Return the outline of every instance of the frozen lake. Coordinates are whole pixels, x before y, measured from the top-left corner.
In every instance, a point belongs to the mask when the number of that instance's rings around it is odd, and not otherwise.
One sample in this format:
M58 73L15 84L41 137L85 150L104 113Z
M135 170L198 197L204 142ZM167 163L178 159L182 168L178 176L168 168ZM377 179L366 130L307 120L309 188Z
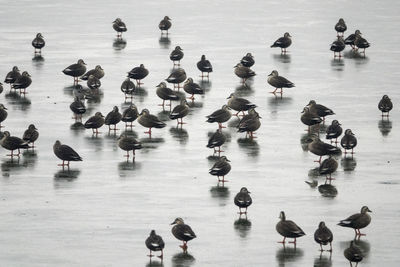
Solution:
M21 136L29 124L34 123L41 133L34 153L25 153L19 161L10 161L4 148L0 148L0 252L0 266L303 266L345 266L349 264L342 254L354 237L353 230L335 225L341 220L367 206L373 211L371 224L362 231L368 234L357 242L366 255L360 266L397 266L400 231L399 185L400 141L398 104L400 100L398 79L400 71L399 1L306 1L126 1L4 1L0 14L0 74L1 82L14 65L31 73L33 82L25 99L11 94L6 83L0 100L8 109L8 117L2 124L12 135ZM97 111L107 114L116 105L122 110L128 106L119 88L127 72L143 63L151 72L132 100L140 110L146 108L167 122L166 128L154 130L151 140L143 133L146 129L136 123L132 133L143 143L144 149L136 151L136 162L127 163L116 141L122 130L110 135L104 125L96 138L91 131L73 127L74 121L69 106L72 101L72 78L64 75L62 70L80 58L87 63L88 70L100 64L105 71L99 100L88 103L83 122ZM316 156L305 150L306 128L300 121L301 112L311 99L332 108L337 115L327 117L327 125L336 118L345 129L351 128L359 142L353 159L338 158L339 166L332 183L338 192L335 197L323 197L317 188L311 188L303 181L310 181L309 171L316 167ZM233 117L224 132L229 137L223 149L232 166L224 188L217 187L217 178L207 173L215 161L206 145L210 134L218 125L206 123L206 116L222 106L232 91L256 104L262 124L254 141L249 141L235 127L239 119ZM204 53L214 66L204 97L198 96L181 130L158 105L161 101L155 93L155 86L168 77L173 65L168 56L177 44L186 53L180 65L198 83L200 79L196 64ZM364 57L355 57L348 46L343 60L334 60L329 47L336 37L334 26L341 16L349 26L345 36L359 29L371 44ZM308 234L299 239L296 251L291 244L285 250L276 242L282 239L275 229L281 209ZM70 172L62 171L51 147L57 139L75 149L83 158L83 162L72 162ZM179 247L181 243L172 236L170 222L181 216L198 237L189 242L189 255L184 255ZM252 68L257 74L247 88L242 87L232 68L248 51L254 55L256 63ZM320 221L324 221L334 234L333 253L320 254L312 236ZM166 242L163 265L157 259L150 263L144 242L153 228ZM268 93L273 89L267 83L267 76L274 69L297 85L286 90L281 100ZM249 209L248 222L240 221L233 198L243 185L252 192L253 204ZM395 106L388 121L382 121L377 105L383 94L389 94ZM291 33L293 42L287 55L281 56L279 49L268 47L285 32ZM116 45L112 22L119 16L126 24L129 31L122 35L127 45ZM32 40L39 31L47 41L40 61L34 60ZM173 21L168 39L161 39L157 24L167 14ZM325 178L318 177L320 185Z

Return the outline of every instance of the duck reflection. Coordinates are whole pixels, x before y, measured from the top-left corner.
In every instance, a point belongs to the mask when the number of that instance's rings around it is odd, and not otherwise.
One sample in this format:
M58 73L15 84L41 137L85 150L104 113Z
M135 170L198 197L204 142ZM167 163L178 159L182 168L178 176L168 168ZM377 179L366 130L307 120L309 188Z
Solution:
M388 120L382 120L378 121L378 127L382 135L382 136L386 137L390 132L392 129L392 121Z
M318 190L321 194L324 197L335 198L338 193L336 187L330 184L323 184L318 186Z
M33 58L32 59L32 65L38 68L39 70L44 64L44 62L45 60L43 56L39 54L35 54Z
M249 235L251 228L252 224L250 220L247 219L247 217L243 218L241 218L237 219L234 223L234 228L241 238L245 238Z
M163 138L157 137L159 138L150 137L146 137L148 138L142 138L139 140L142 144L142 148L141 151L142 153L146 153L153 149L154 149L158 148L161 144L165 142L165 139Z
M359 235L357 239L356 236L354 240L347 241L341 241L339 244L341 249L344 250L350 246L350 242L353 241L354 241L354 244L360 248L363 253L364 258L368 258L370 251L371 247L369 242L368 241L359 239L360 237Z
M188 104L189 107L192 108L202 108L203 106L203 102L193 101L189 101Z
M343 168L344 171L354 171L357 165L356 158L352 157L345 157L343 158L342 158L340 163Z
M5 98L7 101L7 103L13 106L18 110L24 111L28 111L31 105L31 103L30 99L25 96L21 96L18 92L14 91L12 91L5 94Z
M212 86L212 82L208 79L203 79L199 81L198 82L201 88L203 88L205 92L211 91L210 90Z
M323 255L321 251L321 254L317 257L314 260L314 267L330 267L332 266L332 262L331 259L332 253L329 253L329 258L327 255Z
M78 178L80 174L81 171L79 169L75 169L63 168L55 173L54 176L54 180L57 181L67 181L69 182L74 180Z
M245 83L244 85L242 84L238 85L235 89L235 92L236 96L241 97L246 97L251 96L254 92L250 83L248 84Z
M144 100L144 99L148 94L147 89L146 91L146 87L142 86L138 87L136 87L133 93L133 96L134 94L136 100L138 100L141 104Z
M80 131L84 131L86 130L83 123L79 121L76 122L70 125L70 129L76 132Z
M231 128L237 128L239 124L240 120L240 117L234 116L232 116L230 120L227 122L227 126Z
M301 145L303 151L307 152L308 150L308 144L312 142L312 138L311 140L312 135L307 133L306 134L302 134L301 137L300 141Z
M286 53L282 54L283 53L279 54L274 54L272 55L274 60L279 62L282 63L286 64L287 63L291 63L291 55Z
M182 126L179 126L175 127L171 127L170 130L171 136L175 139L181 144L183 144L183 145L187 143L189 135L188 134L187 130L181 127Z
M99 134L92 134L92 136L88 137L86 136L85 138L88 144L90 144L93 148L94 146L94 150L97 152L103 151L103 138L100 137L101 133L99 131Z
M163 106L163 110L157 113L157 117L162 121L170 121L169 114L170 116L170 106L166 106L168 107L165 107L165 110Z
M331 64L332 70L339 71L343 71L344 69L345 63L344 65L344 60L343 60L340 58L335 58L331 60Z
M34 167L32 166L36 165L38 156L35 150L33 149L27 149L22 153L23 157L23 160L22 165L25 167Z
M149 263L146 264L146 267L163 267L164 265L162 261L154 261L150 260Z
M310 169L308 172L308 176L311 178L316 178L320 176L320 174L319 167L317 167Z
M126 46L127 45L127 41L125 39L117 38L118 39L114 39L113 43L113 47L115 51L119 51L124 49Z
M218 185L210 188L210 192L212 197L214 198L225 199L229 199L230 193L229 188L224 186Z
M173 256L171 260L172 262L172 266L175 267L184 267L193 265L195 263L195 259L191 254L182 252L174 255Z
M3 177L5 173L9 173L10 171L19 170L25 167L19 162L21 161L20 157L13 157L7 159L1 163L1 168L3 175Z
M131 171L140 169L142 166L140 162L133 161L129 160L131 161L124 161L119 163L118 166L118 170L121 171ZM126 175L122 172L120 172L120 177L131 177L131 175Z
M294 247L286 247L284 246L277 250L276 254L276 258L278 262L278 266L285 266L287 262L288 263L292 263L294 262L303 256L303 254L304 254L302 249Z
M253 157L257 157L259 155L260 147L258 143L253 139L249 138L239 138L237 141L240 148L246 151L246 154Z
M169 35L161 35L159 39L159 44L161 48L168 49L170 48L171 40L168 36Z

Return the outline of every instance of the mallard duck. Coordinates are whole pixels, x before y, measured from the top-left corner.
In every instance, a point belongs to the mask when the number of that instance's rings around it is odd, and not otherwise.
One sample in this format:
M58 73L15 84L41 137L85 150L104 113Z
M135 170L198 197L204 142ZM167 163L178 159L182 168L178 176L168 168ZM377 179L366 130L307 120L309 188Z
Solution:
M218 177L218 182L221 182L224 183L228 181L224 179L225 178L223 177L229 173L231 169L231 165L229 164L230 160L228 160L226 156L222 156L217 160L213 166L209 171L210 174ZM222 176L222 179L220 179L220 176Z
M15 89L19 89L21 94L26 94L26 88L27 88L31 85L32 81L31 76L27 71L24 71L21 76L19 76L13 84L13 88ZM22 92L20 91L23 90Z
M356 36L357 35L361 34L360 30L356 30L354 34L350 34L344 41L346 45L349 45L353 48L351 49L355 49L354 40L355 42Z
M201 61L197 62L197 67L201 72L202 73L200 77L202 78L206 77L209 78L209 73L214 71L211 64L209 60L207 60L205 55L202 55L200 60ZM207 73L205 76L204 73Z
M145 127L150 129L146 132L145 133L149 134L151 137L151 129L154 128L163 128L167 125L165 123L160 120L154 115L150 114L149 110L147 109L143 109L139 115L138 120L137 118L138 123Z
M238 64L234 66L234 72L238 77L242 79L242 84L245 84L246 80L250 78L251 77L255 76L256 74L254 71L249 68L244 66L240 63L238 63Z
M157 235L155 231L156 230L151 230L149 237L147 238L145 242L146 246L150 251L150 254L148 255L150 258L154 256L153 254L152 256L152 251L156 252L157 251L161 251L161 255L157 256L158 257L161 259L163 259L163 250L165 246L165 244L161 236Z
M53 146L53 151L56 156L60 159L62 160L62 164L58 164L58 166L62 166L64 169L64 166L68 166L69 169L69 162L72 161L82 161L82 159L77 152L67 145L63 145L58 139ZM66 161L67 163L64 162Z
M127 31L127 28L125 24L120 18L116 18L113 22L113 28L117 33L117 37L118 39L122 38L122 33Z
M325 222L321 221L319 224L318 228L315 232L314 235L314 239L319 245L320 243L320 250L321 252L324 251L322 247L322 245L327 245L329 242L330 246L330 249L327 251L332 252L332 247L333 235L331 231L325 224Z
M337 40L333 41L330 47L330 50L334 52L334 58L339 57L339 60L342 56L341 53L345 48L345 43L343 39L344 38L340 36ZM340 54L337 57L336 53Z
M350 244L349 248L345 249L344 251L344 255L347 260L349 260L350 264L351 267L352 267L352 262L356 262L356 263L355 267L359 266L358 265L358 262L362 261L363 257L363 254L360 248L354 244L354 241L351 241Z
M189 106L186 100L184 99L182 99L179 105L175 106L171 113L170 112L169 118L172 120L176 119L178 125L181 124L181 125L184 124L183 119L189 112ZM181 119L181 121L178 120Z
M114 131L118 130L116 127L116 125L120 122L122 118L122 114L119 111L118 107L116 106L114 106L112 111L107 114L104 120L105 125L108 125L109 127L109 132L110 131L112 130ZM114 125L114 128L111 128L110 126L113 125Z
M172 89L168 88L165 82L162 82L158 85L157 86L156 93L158 97L159 97L163 100L162 104L160 104L158 105L164 107L166 99L168 101L169 99L169 104L167 104L167 106L171 106L171 101L174 100L174 101L179 100L179 97L176 92L175 93Z
M187 242L195 238L196 238L196 234L193 231L189 225L185 224L182 218L177 218L170 224L174 225L171 231L174 236L179 240L183 241L183 245L180 246L183 250L184 253L187 253Z
M131 81L129 77L127 77L122 83L120 88L122 92L123 92L125 96L125 100L128 99L133 99L133 94L135 91L135 84Z
M0 140L0 145L4 148L11 151L11 154L7 156L10 156L12 159L15 155L16 156L19 158L20 153L20 149L25 149L30 148L28 142L21 139L21 138L14 136L10 136L10 133L7 131L6 130L3 134L3 136ZM17 154L14 154L14 150L18 150Z
M389 117L389 113L392 109L393 108L393 104L391 100L388 96L389 95L384 95L381 100L380 100L378 104L378 108L382 113L382 118L385 117ZM384 114L385 113L387 114Z
M217 129L215 133L210 137L207 146L209 148L213 148L214 150L214 154L218 152L218 154L219 156L221 152L225 152L221 150L221 146L225 143L226 139L225 135L224 135L220 129ZM218 147L218 150L216 150L216 147Z
M36 37L34 38L32 42L32 46L34 47L34 53L37 54L41 54L41 49L45 46L45 42L43 37L41 33L37 33Z
M167 16L165 16L161 22L160 20L159 26L158 26L161 31L161 35L163 32L163 31L167 31L166 32L168 36L168 31L172 25L170 21L171 19Z
M71 103L70 106L71 111L75 114L74 115L73 119L81 121L82 117L82 113L83 115L86 111L86 108L84 102L82 102L78 96L75 96L74 98L74 102Z
M325 117L329 115L333 115L335 114L332 109L330 109L323 105L319 104L317 104L315 100L310 100L308 105L309 109L310 112L315 114L322 118L323 122L325 121Z
M3 104L0 104L0 125L0 129L3 127L5 127L1 125L1 123L7 118L8 114L7 109Z
M126 76L130 78L135 79L138 87L144 83L141 83L141 80L145 78L149 73L149 71L145 68L143 64L139 64L141 65L138 67L133 68L129 73L128 71L128 76Z
M254 132L259 129L261 125L260 118L261 118L257 112L253 108L249 110L249 114L244 116L240 121L238 125L238 132L246 132L246 138L248 134L249 135L251 139L256 138L254 135Z
M208 122L210 123L217 122L219 126L219 129L225 128L227 127L222 126L222 124L230 119L232 115L230 111L228 110L230 109L227 105L223 105L222 108L215 111L210 115L206 116L208 118L207 121Z
M280 47L281 49L281 53L285 53L287 52L286 48L287 48L292 44L291 35L287 32L285 32L283 37L281 37L274 42L271 46L271 48L276 47Z
M294 83L293 83L285 78L285 77L279 75L278 71L274 70L268 75L267 83L268 82L271 86L275 87L275 90L272 92L270 93L275 94L278 89L280 89L280 92L277 93L283 94L283 88L290 88L295 87Z
M91 74L87 80L87 86L91 89L95 89L93 90L100 88L101 84L100 80L95 76Z
M10 87L11 89L13 84L21 74L17 66L14 66L11 71L7 74L5 79L4 82L10 84Z
M31 148L34 148L34 142L38 139L39 135L38 129L36 128L34 124L30 124L28 127L28 128L24 133L22 139L29 144L31 144Z
M367 206L363 206L360 213L356 213L345 219L340 221L338 225L345 227L353 228L356 236L361 236L365 235L360 232L360 229L364 228L369 225L371 221L371 217L370 216L367 212L372 212Z
M247 215L247 211L248 207L252 204L252 198L250 197L250 193L246 187L242 187L239 193L237 193L234 199L234 204L239 207L239 213L240 215L245 214ZM242 208L246 209L244 210L246 211L242 212Z
M129 151L132 151L132 156L134 161L135 159L135 150L141 149L142 147L141 143L134 138L125 134L121 134L121 135L118 139L118 146L123 150L127 152L128 153L124 156L127 157L127 161L129 160L130 154L129 156Z
M90 70L80 77L81 80L88 80L90 76L91 74L100 80L103 76L104 78L105 73L101 66L99 65L97 65L94 69Z
M351 149L351 154L352 156L355 152L353 151L354 149L357 145L357 139L351 129L346 129L345 133L341 140L341 145L345 150L345 156L348 152L346 151Z
M239 97L238 97L233 93L231 93L229 97L226 99L229 99L227 105L232 109L238 112L234 115L238 116L241 111L245 116L244 111L248 111L249 109L253 109L257 107L257 106L246 99Z
M323 142L315 135L311 136L312 142L308 144L308 150L312 153L320 157L318 161L313 161L321 164L321 162L322 156L329 155L336 155L340 153L341 152L340 148L331 145Z
M308 126L308 132L310 132L311 128L311 126L319 124L323 121L317 114L310 112L310 111L309 107L304 107L300 120L302 121L302 123Z
M186 74L185 70L181 68L179 68L174 70L173 70L169 76L166 80L168 83L172 83L174 85L174 89L176 89L177 88L179 92L180 86L180 84L185 81L187 77Z
M125 122L125 128L129 128L128 127L132 129L133 125L133 121L134 121L138 118L139 114L139 113L136 106L132 103L128 108L123 111L121 120L124 122Z
M182 48L180 46L176 46L174 50L170 53L170 59L173 63L174 66L177 65L179 66L180 65L180 61L184 56L184 54Z
M74 79L74 85L77 85L78 83L78 77L82 76L86 71L86 63L81 59L80 58L76 64L73 64L64 69L63 72L65 75L72 76Z
M340 18L338 22L334 25L336 26L334 27L337 32L337 36L339 37L340 36L344 36L344 33L347 29L347 27L344 20L342 19L344 18Z
M186 93L191 94L191 96L187 98L189 99L193 101L194 101L195 98L194 97L195 94L204 94L204 90L200 87L200 85L194 82L192 78L188 78L185 82L183 88Z
M94 116L90 117L84 124L84 127L87 129L92 129L93 134L99 134L98 129L103 126L105 122L104 117L101 112L96 112Z
M355 38L354 43L357 51L359 48L363 49L363 52L360 53L363 53L365 56L365 49L371 46L370 45L370 44L366 39L361 36L361 33L357 33Z
M305 235L304 231L300 228L297 224L290 220L286 220L285 212L281 211L279 216L280 220L277 224L276 227L277 232L284 237L283 241L277 242L280 243L285 244L285 239L288 238L294 238L294 241L290 241L289 243L292 243L296 245L296 238L300 237Z
M338 142L337 139L340 135L341 135L343 130L340 123L336 120L333 120L331 124L332 125L329 125L326 131L326 139L331 140L331 144L333 141L333 139L335 139L334 144L335 142L336 147Z
M249 67L252 67L255 63L254 58L252 54L251 53L247 53L241 60L240 62L243 66L251 68Z
M335 172L337 170L338 166L338 163L330 154L329 158L326 159L322 161L319 167L319 174L324 175L326 175L326 180L330 183L334 178L331 177L331 174Z

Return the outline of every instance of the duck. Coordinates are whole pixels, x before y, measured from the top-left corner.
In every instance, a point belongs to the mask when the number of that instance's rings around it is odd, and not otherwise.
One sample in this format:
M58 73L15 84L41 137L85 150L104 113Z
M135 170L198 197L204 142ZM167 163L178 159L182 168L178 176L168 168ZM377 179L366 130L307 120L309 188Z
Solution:
M137 86L139 87L144 83L141 83L141 80L145 78L149 73L149 71L145 68L143 64L139 64L141 65L138 67L133 68L129 73L128 71L128 77L132 79L136 80Z
M354 241L351 241L350 244L349 248L346 248L344 251L344 255L347 260L349 260L350 264L351 267L353 266L352 263L352 262L356 262L356 263L355 267L357 267L359 262L362 261L363 257L363 254L360 248L354 244Z
M13 83L13 87L14 89L18 89L20 90L20 94L21 93L25 95L26 93L26 89L30 86L32 82L31 75L26 71L24 71L21 76L19 76L15 82ZM22 93L21 90L22 90L23 90Z
M128 153L124 156L127 157L127 161L129 160L130 154L129 156L129 151L132 151L133 162L135 159L135 150L141 149L142 147L141 143L134 138L134 137L126 135L124 132L118 139L118 146L123 150L127 152Z
M293 83L284 77L279 75L278 71L274 70L268 75L267 83L268 82L271 86L275 87L275 90L272 92L270 93L275 94L278 89L280 89L280 92L277 93L283 94L283 88L290 88L295 87L294 83Z
M146 247L150 250L150 254L148 255L150 258L153 257L152 252L161 251L161 253L158 257L161 259L163 259L163 250L165 246L165 244L161 236L157 235L155 231L156 230L151 230L149 237L146 239L145 243Z
M240 63L238 63L238 64L234 66L234 72L236 75L237 76L242 79L242 84L245 84L247 80L248 79L256 75L256 73L252 70L250 68L246 67Z
M114 106L112 111L107 114L104 120L104 124L109 126L109 132L110 131L112 130L114 131L118 130L116 127L116 125L120 122L122 118L122 114L119 111L118 107L116 106ZM111 128L110 126L113 125L114 125L114 128Z
M334 27L337 32L337 36L340 37L340 36L344 36L344 33L347 29L347 25L346 25L344 20L342 19L344 18L340 18L338 22L334 25L336 26Z
M304 231L294 222L290 220L286 220L286 217L284 211L281 211L279 216L280 220L276 225L276 229L278 233L284 237L283 241L278 242L278 243L282 243L284 246L286 238L294 238L294 241L288 242L293 244L296 245L296 239L300 237L305 235Z
M60 159L62 160L62 164L58 164L58 166L62 166L64 168L66 165L69 168L70 161L81 161L83 160L81 156L73 149L70 146L62 144L59 140L56 140L55 144L53 146L53 151L56 156ZM67 163L64 162L66 161Z
M334 178L331 177L331 174L335 172L337 170L338 166L338 162L330 155L328 158L322 161L319 167L319 174L322 175L326 175L326 180L330 183Z
M95 76L91 74L87 80L87 85L90 89L94 89L95 90L99 88L100 88L101 84L100 80Z
M43 37L41 33L37 33L36 37L34 38L32 42L32 46L34 47L34 53L37 54L41 54L41 49L45 46L45 42Z
M366 236L360 232L360 229L367 227L370 223L371 221L371 217L368 213L368 212L372 212L367 206L363 206L360 213L357 213L352 215L345 219L340 221L337 225L345 227L353 228L356 236Z
M121 120L124 122L125 122L125 128L129 128L128 127L132 129L133 125L133 122L138 118L139 114L137 107L132 103L130 106L123 111Z
M10 136L10 132L6 131L3 133L3 137L0 140L0 145L4 148L11 151L11 154L7 156L9 156L12 158L15 156L19 158L20 156L20 149L26 149L30 148L28 142L21 139L21 138L14 136ZM18 150L17 154L14 154L14 150Z
M340 36L336 39L338 40L333 41L330 47L330 50L334 52L334 58L339 57L339 60L342 56L341 53L345 48L345 43L343 39L344 38ZM338 53L338 56L335 54Z
M228 182L224 177L229 173L231 169L231 165L229 164L230 160L228 160L226 156L222 156L217 160L213 166L209 171L210 174L218 177L218 183L221 182L223 183ZM222 179L220 179L220 176L222 176Z
M103 126L105 122L104 117L101 112L96 112L94 116L90 117L84 124L84 127L87 129L92 129L93 134L99 134L98 129Z
M226 137L219 128L218 128L214 134L209 138L207 146L209 148L213 148L214 150L214 154L218 153L219 156L221 152L225 152L221 150L221 146L225 143L226 139ZM218 150L215 149L218 147Z
M323 121L317 114L310 112L310 110L308 106L304 107L300 119L302 123L308 126L308 132L310 132L311 128L311 126L319 124Z
M378 108L382 113L382 118L385 117L389 117L389 113L392 109L393 108L393 104L391 100L388 95L383 95L382 99L380 100L378 104Z
M180 46L176 46L174 50L170 53L170 59L173 63L174 66L177 65L179 66L180 65L180 61L184 56L184 54L182 48Z
M23 135L22 140L26 142L30 145L31 145L30 148L34 148L34 142L38 139L39 135L38 129L36 128L34 124L30 124L28 127L27 131L26 129Z
M244 98L237 97L234 93L231 93L229 97L226 99L229 99L227 104L229 107L238 112L234 115L237 116L241 112L245 115L244 111L249 111L247 110L253 109L257 107L256 105L251 103L251 102Z
M94 69L90 70L80 77L81 80L88 80L90 76L91 75L95 76L99 80L104 77L105 73L101 66L99 65L97 65Z
M171 106L171 102L172 100L176 101L179 100L179 97L176 92L175 93L172 89L168 88L165 82L162 82L158 85L157 86L156 93L158 97L159 97L163 100L162 104L160 104L158 105L164 107L166 99L168 101L169 99L169 104L165 104L168 106Z
M242 187L240 191L240 192L237 193L234 199L234 204L239 207L239 215L246 214L247 216L247 211L248 207L252 204L252 199L250 195L250 193L246 187ZM244 210L246 211L242 212L242 208L246 209Z
M2 104L0 104L0 125L0 129L3 127L5 127L1 125L1 123L6 119L8 115L7 108Z
M163 31L167 31L166 32L168 36L168 31L171 27L172 26L171 19L167 16L166 15L163 19L163 20L160 21L159 26L158 26L161 31L161 34L163 34Z
M197 237L196 236L196 235L190 226L184 223L184 220L181 218L176 218L170 225L174 225L171 230L171 231L175 238L179 240L183 241L183 245L180 246L183 250L184 253L187 253L188 245L187 247L187 242Z
M308 150L312 153L320 157L318 161L313 161L321 164L322 155L323 156L336 155L340 153L341 152L340 148L331 145L323 142L315 135L311 136L312 142L308 144Z
M82 115L86 112L86 108L84 103L83 103L77 95L76 97L75 95L74 100L70 105L70 108L74 115L73 119L81 121L82 117Z
M187 99L182 99L179 105L175 106L171 113L170 112L169 118L172 120L176 119L177 120L177 124L183 125L184 124L183 119L189 112L189 106L186 100ZM178 120L181 119L181 121Z
M12 88L13 83L21 76L21 74L17 66L14 66L11 71L7 74L5 79L4 82L10 84L10 88Z
M356 38L356 36L361 34L360 30L356 30L354 34L351 34L347 37L346 37L344 41L346 45L349 45L353 48L351 49L355 49L355 45L354 42Z
M361 33L357 33L354 41L354 45L356 48L356 50L361 49L359 48L363 49L363 52L360 53L363 53L365 56L365 49L371 46L370 45L370 44L366 39L361 36Z
M209 60L207 60L205 55L202 55L200 60L201 61L197 62L197 67L201 72L201 76L199 76L203 79L205 77L209 78L209 73L213 72L213 68ZM206 73L206 75L203 74Z
M322 247L322 245L327 245L329 242L330 248L330 249L326 251L332 252L332 247L333 235L330 229L326 226L324 221L321 221L318 226L318 227L314 233L314 239L320 246L320 250L321 252L324 251Z
M334 144L335 142L336 147L338 142L337 139L341 134L342 134L343 130L340 123L339 124L338 120L333 120L331 124L331 125L328 126L326 132L326 139L331 140L331 144L334 138L335 139Z
M77 85L78 83L78 77L82 76L86 71L86 63L81 59L79 59L78 62L69 66L62 71L65 75L72 76L74 79L74 85Z
M346 129L345 133L341 140L341 145L345 150L345 156L348 152L346 151L351 149L351 155L355 154L354 149L357 145L357 139L351 129Z
M310 100L308 105L309 109L310 112L316 114L320 117L321 117L323 122L325 121L325 117L329 115L333 115L335 114L332 109L326 107L326 106L319 104L317 104L315 100Z
M122 92L123 92L125 96L125 100L128 99L133 99L133 92L134 94L136 87L135 89L135 84L131 81L129 77L127 77L122 83L120 88Z
M219 126L219 129L225 128L227 127L222 126L222 123L226 122L232 117L232 113L228 110L230 109L228 105L223 105L222 108L215 111L211 114L205 117L209 118L206 121L210 123L217 122Z
M187 98L193 101L195 100L194 95L197 94L204 94L204 90L200 87L200 85L194 82L192 78L188 78L185 82L183 88L186 93L191 94L191 96Z
M180 83L184 82L186 79L187 78L185 70L181 68L176 68L178 69L173 70L169 76L166 80L168 83L172 83L174 85L174 89L177 88L179 92L180 87Z
M251 139L256 138L254 135L254 132L259 129L261 125L260 118L261 118L254 108L253 108L249 110L249 114L244 116L240 121L238 125L238 132L246 132L246 137L249 135Z
M138 119L137 120L139 124L146 128L148 128L150 129L146 132L145 133L149 134L150 137L151 135L151 129L154 128L163 128L167 125L165 123L160 120L159 119L157 116L150 114L149 110L147 109L143 109L139 115Z
M247 53L241 60L240 63L244 66L249 68L253 66L255 63L255 61L253 55L251 53Z
M127 31L127 28L125 24L120 18L116 18L113 22L113 28L117 33L117 38L120 39L122 38L122 33Z
M292 44L291 35L287 32L285 32L283 37L281 37L274 42L271 46L271 48L278 47L282 48L281 49L281 53L285 54L287 51L286 49Z

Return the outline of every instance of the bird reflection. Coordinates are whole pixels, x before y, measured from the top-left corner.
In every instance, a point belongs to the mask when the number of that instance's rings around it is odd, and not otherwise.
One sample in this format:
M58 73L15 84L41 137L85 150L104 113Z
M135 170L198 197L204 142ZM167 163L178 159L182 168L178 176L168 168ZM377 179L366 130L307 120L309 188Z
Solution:
M138 100L141 104L144 100L144 99L148 94L147 89L146 91L146 87L140 86L141 87L136 87L133 93L133 96L134 94L136 100Z
M54 180L59 182L66 181L70 182L78 178L80 174L81 171L79 169L75 169L63 168L55 173L54 176Z
M143 138L139 140L142 144L142 148L141 151L142 153L146 153L153 149L159 148L158 147L159 145L165 142L165 140L164 138L160 138L146 137L148 138Z
M166 107L166 109L163 108L163 110L157 113L157 117L162 121L167 121L171 120L169 118L170 112L169 107Z
M258 143L253 139L249 138L239 138L237 141L240 148L241 148L246 151L247 155L254 157L256 157L259 155L260 147Z
M280 53L282 54L273 54L273 59L276 61L283 63L291 63L291 55L289 54L284 54Z
M252 86L249 84L239 84L235 89L235 94L239 97L245 97L250 96L255 92L252 90Z
M211 89L212 85L212 82L210 80L206 79L207 80L201 80L198 82L201 88L203 88L205 92L207 92Z
M22 96L18 93L14 91L5 94L5 97L7 101L10 105L12 105L17 109L23 111L28 111L30 107L31 103L30 99L25 96Z
M99 132L99 135L95 134L91 134L93 135L89 137L85 137L85 138L90 145L93 146L95 151L98 152L103 151L103 138L102 138L98 136L102 133Z
M170 48L171 40L168 36L169 35L161 35L159 39L159 44L161 48L168 49Z
M330 267L332 266L332 262L331 259L332 253L329 253L329 258L327 255L323 255L321 251L321 254L317 257L314 260L314 267Z
M379 120L378 123L378 127L382 135L382 136L386 137L390 132L392 129L392 121L388 120Z
M309 134L302 134L301 137L300 141L301 145L303 151L307 152L308 150L308 144L312 142L311 135Z
M331 66L333 70L339 71L343 71L344 69L345 63L344 65L344 60L343 60L339 58L335 58L331 60Z
M127 45L127 41L125 39L117 38L118 39L114 39L113 46L114 50L117 51L123 50L126 46Z
M81 122L78 121L74 123L70 125L70 129L74 131L85 131L85 128L82 122Z
M342 158L340 163L343 168L344 171L354 171L357 165L356 158L352 157L345 157L343 158Z
M29 149L27 150L26 150L22 153L23 157L22 166L27 167L32 167L36 164L38 156L35 150Z
M282 266L282 267L286 265L286 263L290 263L294 262L303 256L303 254L304 254L302 249L294 247L286 247L284 246L277 250L276 254L276 258L278 262L278 266Z
M195 259L191 254L182 252L174 255L173 256L171 260L172 262L172 266L175 267L191 266L192 265L195 263Z
M188 104L190 108L202 108L203 106L203 102L193 101L188 101Z
M225 199L229 199L230 193L229 188L224 186L218 185L210 188L210 192L212 197L215 198Z
M121 171L119 176L122 177L132 177L131 175L127 174L126 175L122 172L125 171L131 171L140 169L142 166L140 162L132 161L123 161L118 164L118 170Z
M20 158L18 157L14 157L12 158L10 160L10 158L6 160L1 163L1 170L4 177L4 174L9 172L11 171L18 170L23 168L25 167L21 164L20 163Z
M311 178L318 178L316 177L320 176L319 167L315 167L315 168L310 169L308 173L308 176Z
M246 238L250 232L252 224L250 220L247 219L247 217L245 218L241 218L237 219L234 223L234 228L241 238Z
M177 140L180 144L186 144L188 140L189 135L188 134L187 130L179 126L175 127L171 127L169 131L170 131L172 137Z
M321 194L323 197L327 197L334 198L338 193L336 187L330 184L323 184L318 186L318 190Z
M371 249L370 244L368 241L359 239L361 237L359 236L360 237L356 238L353 240L355 245L359 247L363 253L363 255L366 259L368 257L370 250ZM351 241L341 241L340 243L339 241L340 248L343 250L349 247Z
M35 55L32 59L32 64L39 69L44 65L44 61L45 61L44 57L39 54L35 54Z
M237 128L239 124L240 120L240 118L235 116L231 116L233 117L227 122L227 126L233 128Z
M149 263L146 264L146 267L163 267L164 265L162 261L154 261L150 260Z

